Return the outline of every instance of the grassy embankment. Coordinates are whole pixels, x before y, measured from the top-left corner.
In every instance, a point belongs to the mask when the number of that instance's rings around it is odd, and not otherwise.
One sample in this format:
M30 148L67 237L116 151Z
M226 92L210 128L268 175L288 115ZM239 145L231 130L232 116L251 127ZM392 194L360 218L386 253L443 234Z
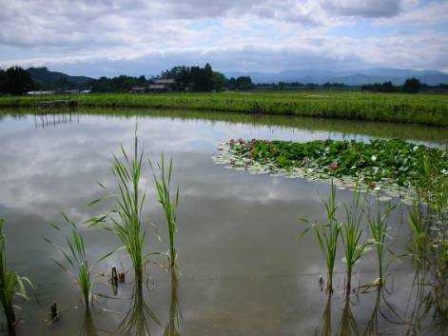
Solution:
M173 109L251 113L306 116L310 117L361 120L422 124L440 126L448 126L448 95L433 95L379 94L355 92L328 92L268 93L264 92L238 93L222 92L224 93L182 93L137 95L127 94L96 94L80 95L78 102L80 107L94 108L98 107L135 108L140 107L162 109ZM0 108L13 107L31 107L35 106L37 99L45 99L32 97L0 97ZM57 99L55 95L50 99Z

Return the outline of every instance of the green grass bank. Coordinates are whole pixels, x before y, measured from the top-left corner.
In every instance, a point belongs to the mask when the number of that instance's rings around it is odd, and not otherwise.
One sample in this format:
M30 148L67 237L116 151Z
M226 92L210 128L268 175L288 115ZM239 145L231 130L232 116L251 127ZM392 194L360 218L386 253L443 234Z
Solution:
M300 92L296 93L284 92L223 92L221 93L179 93L157 94L92 94L80 95L76 98L80 107L97 108L142 108L195 110L202 111L236 112L262 114L292 115L309 117L392 122L401 123L410 123L448 127L448 95L422 94L411 95L407 94L389 94L354 92ZM0 97L0 108L13 107L35 107L38 100L61 99L56 95L46 97Z

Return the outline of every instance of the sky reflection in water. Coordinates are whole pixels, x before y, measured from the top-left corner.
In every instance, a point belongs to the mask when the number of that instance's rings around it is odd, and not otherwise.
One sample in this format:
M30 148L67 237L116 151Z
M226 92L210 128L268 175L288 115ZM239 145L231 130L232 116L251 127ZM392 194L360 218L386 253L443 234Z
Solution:
M163 329L176 330L185 335L205 334L216 335L312 335L322 318L327 302L318 285L318 275L325 273L324 264L313 238L298 239L297 234L303 228L296 218L307 217L317 220L324 218L319 197L326 197L328 185L324 183L259 175L226 169L211 160L220 141L232 138L255 138L303 141L347 137L343 133L212 120L178 119L167 116L109 117L90 115L65 116L61 122L42 124L32 114L20 119L7 116L0 120L0 186L0 215L6 218L9 259L11 266L30 277L38 287L39 304L34 302L23 304L26 322L23 326L24 333L39 330L40 334L67 332L75 332L83 319L87 328L113 331L125 315L128 304L100 299L101 306L117 313L102 312L93 316L93 320L72 311L77 295L73 281L59 270L51 259L57 257L53 248L44 242L43 237L53 235L49 223L60 221L60 212L64 211L76 221L82 221L99 212L100 208L87 207L88 203L102 194L95 182L114 187L110 170L113 153L118 153L120 144L130 151L135 127L138 121L138 137L146 156L156 161L162 153L174 157L174 176L181 188L181 201L179 213L178 262L181 273L178 286L173 286L171 275L154 267L151 274L155 287L147 297L150 307L160 319L162 327L150 322L150 331L156 335L163 334ZM394 294L389 299L398 310L403 309L406 298L411 289L410 272L406 263L394 265ZM161 210L155 201L150 172L146 164L142 185L149 198L143 214L147 220L158 224L162 235L166 235ZM100 255L117 246L115 238L100 229L86 229L84 233L91 257ZM362 296L350 306L358 325L364 328L376 303L376 294ZM60 301L67 317L58 325L47 327L43 322L47 306L54 300ZM370 253L357 268L363 271L356 281L366 283L375 279L375 257ZM129 266L128 260L115 256L96 269L96 273L109 272L111 265ZM348 308L342 298L332 302L333 320L342 319ZM178 329L170 325L173 297L178 301L182 316ZM166 242L156 242L149 227L148 247L152 252L166 249ZM106 277L97 277L97 292L111 294ZM336 275L336 291L343 292L343 275ZM123 297L130 297L132 285L128 284L118 293ZM394 230L404 236L404 225L395 217L397 223ZM340 200L349 200L350 192L340 190ZM386 331L401 328L382 321ZM403 249L403 240L398 239L396 246ZM354 135L358 139L368 139L366 135ZM338 270L344 269L339 261Z

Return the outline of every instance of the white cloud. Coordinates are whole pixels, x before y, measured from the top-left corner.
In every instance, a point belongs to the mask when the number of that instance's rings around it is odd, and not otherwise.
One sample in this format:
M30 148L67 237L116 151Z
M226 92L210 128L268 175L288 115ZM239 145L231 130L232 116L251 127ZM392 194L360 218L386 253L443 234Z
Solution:
M335 0L303 1L287 0L280 2L272 0L219 1L211 2L207 0L127 1L48 1L0 0L0 66L4 67L12 64L57 66L59 70L74 69L83 73L93 68L95 75L129 72L133 74L153 73L176 64L198 64L208 62L223 70L283 70L292 67L296 68L325 66L339 68L363 65L387 63L392 66L405 66L419 64L423 67L439 69L447 68L440 56L444 49L440 42L447 30L433 29L437 37L427 38L427 32L412 32L409 38L402 36L402 44L396 44L395 32L401 32L409 23L421 22L430 30L432 21L444 22L448 4L434 2L424 5L415 0L391 1L380 0L374 1ZM414 40L423 41L425 45L425 50L420 61L399 53L409 51L416 52ZM336 27L354 27L350 36L341 36L332 33ZM376 29L386 25L390 32L378 40ZM358 22L369 28L357 31ZM390 54L403 61L394 63ZM386 45L384 41L395 41Z
M423 6L419 6L418 3L412 2L407 4L408 5L399 16L392 18L382 18L377 20L376 23L380 25L433 25L443 23L448 23L448 2L438 2L434 1L427 4Z
M397 15L400 11L400 0L365 0L361 1L357 0L329 0L325 2L325 4L329 11L330 11L337 15L346 16L365 17L369 18L384 17L392 17Z

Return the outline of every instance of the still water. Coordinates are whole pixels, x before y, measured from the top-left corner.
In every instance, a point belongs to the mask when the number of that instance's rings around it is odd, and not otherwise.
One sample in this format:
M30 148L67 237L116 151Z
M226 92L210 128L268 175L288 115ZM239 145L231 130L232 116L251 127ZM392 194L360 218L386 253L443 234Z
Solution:
M18 329L18 335L138 334L138 330L155 335L280 335L348 334L403 334L415 327L428 334L444 334L429 320L417 323L420 305L418 290L412 284L415 272L406 260L392 262L389 270L388 287L380 293L365 286L376 279L376 263L374 253L369 253L356 267L355 284L364 288L348 300L344 299L344 264L338 261L335 296L329 302L319 286L319 275L326 275L324 262L313 236L299 236L304 227L299 216L322 222L324 214L321 198L327 198L329 185L321 182L251 174L226 168L213 162L219 143L230 138L254 138L305 141L330 138L367 140L371 137L400 138L442 146L448 138L447 130L413 126L209 113L142 111L108 111L94 110L79 113L41 115L12 111L0 113L0 216L6 220L7 252L9 266L32 280L36 286L29 301L17 300L23 322ZM95 266L95 308L91 315L85 315L74 279L59 268L53 259L61 260L57 250L43 239L47 238L62 243L49 224L62 222L61 211L79 223L109 209L107 204L88 206L89 202L105 194L97 182L113 189L114 183L110 169L113 154L118 154L121 145L130 152L136 124L140 143L146 158L157 161L162 153L174 160L174 182L180 185L181 198L178 216L178 277L164 270L159 257L149 267L149 279L141 295L135 294L130 271L126 283L120 284L116 294L108 282L111 266L123 271L129 270L130 262L123 254L116 254ZM141 188L148 198L143 212L147 227L147 252L167 251L168 243L161 208L156 202L149 165L145 165ZM120 245L112 234L100 228L82 228L90 258L94 260ZM404 216L407 210L403 204L392 216L392 248L399 254L405 251L409 234ZM52 325L47 324L49 305L56 301L59 305L61 319ZM351 192L342 190L337 192L339 202L349 202ZM151 223L157 225L162 241L155 240L155 231Z

